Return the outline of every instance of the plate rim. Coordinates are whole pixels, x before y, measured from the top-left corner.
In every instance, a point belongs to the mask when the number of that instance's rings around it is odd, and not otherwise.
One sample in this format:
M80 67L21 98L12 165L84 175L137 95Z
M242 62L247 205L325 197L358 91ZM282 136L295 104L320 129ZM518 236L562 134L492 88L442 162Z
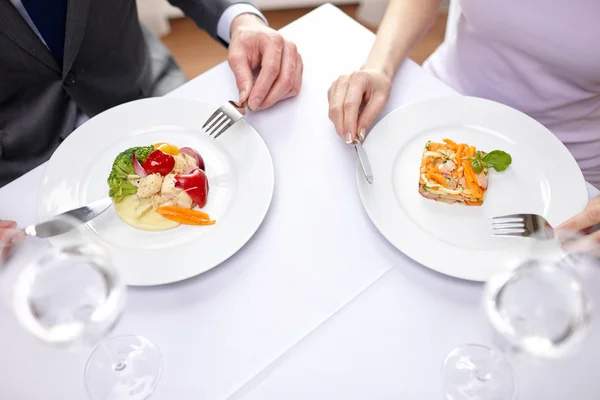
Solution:
M268 214L271 207L275 188L275 174L272 156L268 146L257 130L249 123L245 119L241 119L238 123L244 123L256 136L260 145L264 147L266 157L265 161L268 166L268 178L265 182L264 186L268 186L268 192L264 192L266 199L261 213L256 215L257 221L244 237L236 246L232 246L229 251L223 252L225 255L212 263L213 265L197 270L193 273L181 274L175 278L169 279L155 279L133 282L124 281L126 285L132 287L161 286L183 281L199 276L219 266L240 251L252 239L263 224L265 219ZM201 100L177 97L150 97L129 101L103 111L90 119L112 112L116 109L130 107L134 104L149 103L162 103L166 102L183 103L199 103L212 107L216 110L219 105ZM48 167L55 159L56 150L64 145L83 124L74 130L60 144L45 165L38 187L38 196L36 204L38 221L42 221L53 216L46 217L42 212L43 194L44 182L47 176ZM87 227L89 222L81 225ZM56 240L56 237L49 240Z
M372 132L385 120L389 120L394 115L399 114L413 107L421 107L429 103L438 102L476 102L506 109L510 112L517 113L547 132L549 139L555 141L557 145L563 148L567 155L577 167L578 175L581 185L581 200L585 200L584 205L588 199L586 182L582 171L575 159L564 143L545 126L530 116L525 113L507 105L496 101L476 96L458 95L443 95L421 100L411 101L396 108L383 117L371 129L364 142L366 147ZM447 269L439 268L424 260L424 257L418 256L419 252L410 250L408 245L402 246L397 244L398 241L403 241L390 236L386 229L381 226L380 222L373 214L371 209L367 204L366 194L370 186L365 180L360 164L357 161L355 172L357 188L363 209L379 233L393 246L401 253L419 265L440 274L465 281L478 282L484 282L491 277L483 278L475 278L469 274L457 273L453 273Z

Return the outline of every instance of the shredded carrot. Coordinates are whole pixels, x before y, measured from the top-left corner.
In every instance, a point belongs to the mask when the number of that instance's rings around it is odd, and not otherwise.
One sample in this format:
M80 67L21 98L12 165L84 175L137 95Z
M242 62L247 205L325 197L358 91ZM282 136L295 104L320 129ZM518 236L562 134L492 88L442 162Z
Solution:
M458 147L456 152L455 155L455 159L457 166L458 166L460 162L460 158L462 154L462 152L464 148L464 144L461 143Z
M436 151L440 148L440 144L436 143L430 143L428 147L428 150L431 151Z
M432 173L431 176L431 178L441 184L441 185L445 187L447 183L446 178L443 176L437 173Z
M452 177L446 178L446 173L441 173L438 164L442 157L438 156L430 156L422 157L420 169L420 185L436 183L428 191L435 193L444 194L445 196L458 199L465 204L472 206L479 206L483 204L483 197L486 190L480 186L474 170L472 166L470 158L475 156L477 150L475 146L471 146L465 143L458 143L448 138L444 138L440 143L428 142L426 151L435 152L447 152L454 153L453 160L456 166L452 171ZM462 190L457 194L452 194L436 190L437 184L445 188L448 183L448 179L455 180L460 183ZM448 159L447 155L444 155L443 160Z
M182 207L172 206L162 206L164 207L159 207L156 211L164 217L170 220L184 224L191 225L212 225L217 222L209 219L211 218L207 214L197 210L193 210Z
M469 189L474 196L479 199L482 199L483 193L479 186L470 162L466 161L463 164L465 176Z
M457 150L458 146L455 142L447 138L443 139L443 140L447 145L448 148L455 151Z

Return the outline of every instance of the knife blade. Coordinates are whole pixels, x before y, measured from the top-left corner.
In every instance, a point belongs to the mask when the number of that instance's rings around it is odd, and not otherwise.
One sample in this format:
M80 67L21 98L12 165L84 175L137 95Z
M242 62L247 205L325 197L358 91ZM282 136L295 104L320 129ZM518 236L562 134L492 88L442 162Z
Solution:
M373 183L373 177L371 169L367 155L359 140L354 140L353 143L363 172L368 183L371 184Z
M95 218L109 208L112 203L112 199L108 197L78 208L60 214L47 221L26 227L23 230L26 235L42 238L47 238L60 235L69 231L75 227L73 223L74 220L85 223Z

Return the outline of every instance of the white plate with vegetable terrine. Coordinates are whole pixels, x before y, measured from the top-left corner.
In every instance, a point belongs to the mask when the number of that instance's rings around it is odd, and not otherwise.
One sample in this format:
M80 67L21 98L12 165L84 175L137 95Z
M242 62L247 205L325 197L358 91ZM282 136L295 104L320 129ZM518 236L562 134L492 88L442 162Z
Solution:
M569 151L550 131L530 117L505 105L478 98L457 96L432 99L407 105L392 112L381 120L371 131L364 143L372 168L374 180L372 186L366 182L359 166L357 170L358 189L366 211L377 228L395 247L420 264L447 275L472 281L485 281L493 274L511 267L526 250L531 239L492 236L490 217L519 213L531 213L543 215L554 227L584 209L587 201L586 185L581 171ZM512 161L504 171L488 170L488 186L481 205L474 206L458 203L450 204L426 198L419 191L421 178L420 169L425 146L428 141L441 142L445 138L472 145L485 152L500 150L510 154ZM435 188L435 181L430 185Z

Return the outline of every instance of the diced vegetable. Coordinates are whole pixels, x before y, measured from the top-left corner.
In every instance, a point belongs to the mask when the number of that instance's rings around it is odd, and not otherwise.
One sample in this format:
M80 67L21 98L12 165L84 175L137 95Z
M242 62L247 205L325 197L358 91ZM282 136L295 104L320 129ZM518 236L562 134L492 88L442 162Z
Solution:
M132 147L118 154L113 163L111 171L107 180L109 187L109 196L116 201L120 201L126 196L137 193L137 187L129 181L129 177L137 174L133 164L133 157L142 162L147 159L148 155L153 151L153 146L143 146L141 147Z
M201 170L205 171L205 164L203 159L199 153L195 150L189 147L185 147L180 149L181 154L186 154L192 157L196 160L197 165Z
M144 170L149 174L157 173L163 176L165 176L172 171L175 165L175 161L172 155L167 154L159 150L153 150L148 156L143 165Z
M139 176L141 178L143 178L147 176L147 174L138 160L135 154L133 154L133 157L132 162L135 172L135 174Z
M195 168L186 174L177 174L175 177L177 184L176 186L186 191L193 201L197 203L200 208L202 208L206 205L209 189L208 179L204 171L199 168Z
M179 154L180 152L179 148L178 147L168 143L161 142L154 145L154 149L162 151L164 153L169 154L174 156Z

